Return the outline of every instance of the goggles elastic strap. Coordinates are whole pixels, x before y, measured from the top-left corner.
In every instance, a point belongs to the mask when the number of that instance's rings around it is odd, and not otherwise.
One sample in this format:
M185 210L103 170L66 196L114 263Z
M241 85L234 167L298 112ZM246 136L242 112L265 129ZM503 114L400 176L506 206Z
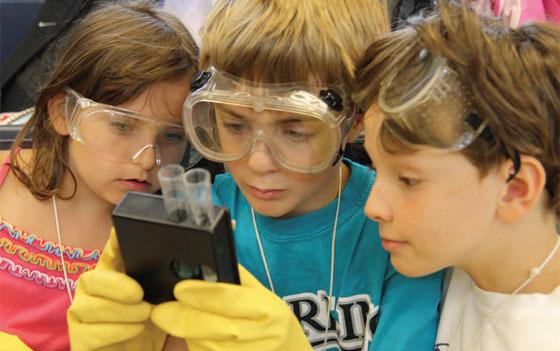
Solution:
M344 153L344 151L341 145L339 149L339 150L332 165L333 166L338 162Z
M513 173L510 174L505 182L510 182L516 176L520 169L521 165L520 156L515 150L511 153L504 149L504 154L507 158L511 159L513 163L514 169ZM483 120L474 113L470 113L466 119L467 124L475 131L483 124ZM495 141L494 137L490 128L486 125L483 129L480 135L486 142L490 143L494 143Z
M360 109L355 109L353 115L343 122L342 129L342 138L344 138L348 133L352 127L354 122L359 116L359 115L363 113ZM344 149L341 144L333 162L332 165L333 166L337 163L344 154Z
M134 160L139 157L141 153L149 148L153 148L155 152L156 156L156 164L157 166L161 165L161 151L158 145L156 144L149 144L147 145L146 145L137 152L131 159Z
M513 163L514 168L514 172L510 174L507 180L506 179L506 183L509 182L515 178L520 169L521 165L520 157L518 153L514 151L514 153L513 157L510 157Z

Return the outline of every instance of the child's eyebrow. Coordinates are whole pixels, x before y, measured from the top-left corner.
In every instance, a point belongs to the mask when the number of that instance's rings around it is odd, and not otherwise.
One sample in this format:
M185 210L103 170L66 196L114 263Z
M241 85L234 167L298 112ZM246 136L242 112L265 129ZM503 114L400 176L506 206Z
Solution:
M225 113L230 115L233 117L240 119L247 119L247 117L243 116L238 113L227 107L222 104L217 104L215 108L217 110L225 112Z
M216 105L216 110L219 110L224 112L232 116L232 117L244 120L250 119L252 119L247 117L240 114L240 113L233 110L232 109L222 105ZM302 117L291 116L286 118L276 120L277 124L299 123L303 121L303 117ZM281 112L283 111L279 111L277 112Z
M182 119L164 117L148 116L136 113L133 115L141 117L140 119L136 118L134 119L135 123L154 123L160 125L165 125L170 127L183 128L183 124ZM130 117L128 117L129 119L130 121Z
M164 123L171 124L175 126L183 127L183 124L182 119L170 118L162 118L156 120Z

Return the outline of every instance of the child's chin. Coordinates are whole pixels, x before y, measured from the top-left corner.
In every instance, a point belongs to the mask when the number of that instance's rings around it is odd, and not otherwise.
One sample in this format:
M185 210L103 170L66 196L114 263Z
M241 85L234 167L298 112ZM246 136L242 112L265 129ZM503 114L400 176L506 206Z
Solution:
M414 260L410 260L398 258L391 254L391 262L394 268L401 274L408 277L414 278L418 277L422 277L436 272L444 268L436 268L432 266L427 266L421 263Z
M279 209L275 207L277 206L264 206L257 204L251 204L255 212L262 216L264 216L279 219L287 219L293 217L290 212L288 212L284 209Z

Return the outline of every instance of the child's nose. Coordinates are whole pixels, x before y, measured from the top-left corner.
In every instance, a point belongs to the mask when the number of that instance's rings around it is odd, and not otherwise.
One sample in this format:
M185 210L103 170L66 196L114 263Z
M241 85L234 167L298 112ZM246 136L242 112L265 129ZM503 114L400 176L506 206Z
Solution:
M161 152L159 146L156 144L148 144L139 150L132 158L133 163L141 165L141 167L147 170L151 169L155 166L159 166L161 163Z
M271 154L268 146L265 142L261 140L257 140L252 150L247 157L247 165L253 172L262 174L277 170L277 168Z
M369 194L368 199L364 208L364 212L368 218L378 222L388 222L392 220L392 212L387 201L384 200L384 195L377 179Z

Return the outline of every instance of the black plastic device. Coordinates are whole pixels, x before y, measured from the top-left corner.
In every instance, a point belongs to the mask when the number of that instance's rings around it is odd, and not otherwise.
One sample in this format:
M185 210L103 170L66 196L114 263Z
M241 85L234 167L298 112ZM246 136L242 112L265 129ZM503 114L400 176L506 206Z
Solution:
M185 279L199 279L238 284L240 283L234 240L229 211L226 207L214 206L215 213L214 220L207 226L197 226L187 219L177 222L166 211L162 196L137 192L128 192L112 212L112 216L125 268L126 274L138 281L144 290L144 300L154 304L174 300L173 288L178 281Z

